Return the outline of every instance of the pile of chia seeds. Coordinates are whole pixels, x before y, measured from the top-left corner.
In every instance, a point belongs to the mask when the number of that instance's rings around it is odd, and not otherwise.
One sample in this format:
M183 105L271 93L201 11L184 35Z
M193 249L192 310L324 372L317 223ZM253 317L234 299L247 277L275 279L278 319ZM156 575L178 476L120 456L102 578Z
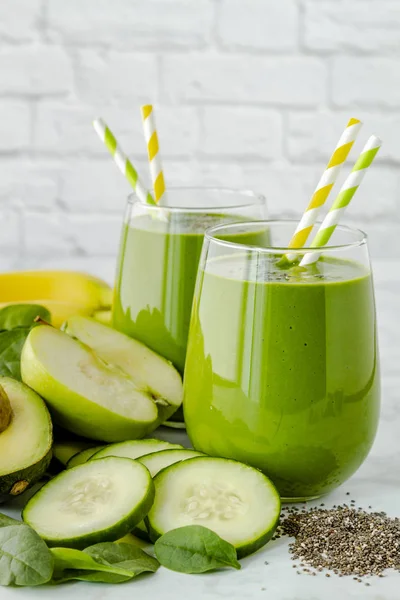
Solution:
M297 569L298 574L316 575L327 570L339 576L352 576L357 582L362 582L362 577L375 575L381 577L386 569L394 569L400 572L400 518L389 518L384 512L366 512L360 507L356 508L354 499L350 504L337 505L330 509L323 508L324 504L310 509L296 507L288 505L284 507L280 525L275 535L275 539L287 535L296 539L288 547L294 561L293 568ZM325 576L332 576L328 571Z

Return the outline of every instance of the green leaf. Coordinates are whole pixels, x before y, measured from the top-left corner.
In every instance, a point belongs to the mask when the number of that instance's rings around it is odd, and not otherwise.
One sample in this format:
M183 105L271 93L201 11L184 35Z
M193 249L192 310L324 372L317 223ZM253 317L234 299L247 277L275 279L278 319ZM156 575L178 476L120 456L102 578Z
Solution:
M110 563L103 558L99 560L85 551L76 550L65 548L52 548L51 551L54 557L55 563L53 578L53 583L60 583L74 579L88 581L108 583L121 583L129 580L138 574L134 570ZM107 553L112 558L112 550ZM100 556L102 552L96 553ZM142 569L141 572L148 569Z
M31 328L17 328L13 330L0 332L0 375L10 377L21 381L20 360L23 346Z
M0 528L15 525L22 525L25 524L21 521L12 518L2 513L0 513Z
M51 316L47 308L40 305L32 304L17 304L13 305L10 305L0 309L0 330L11 330L20 327L30 327L33 325L35 318L39 316L45 321L50 322Z
M31 328L35 325L34 320L38 316L45 320L50 322L50 313L45 307L34 304L21 304L7 306L0 310L0 375L10 377L21 381L20 364L20 359L23 346Z
M116 566L120 568L125 569L131 572L136 576L144 572L155 572L160 567L158 560L149 555L140 548L131 544L121 543L106 542L87 547L84 551L97 561L104 564Z
M238 562L235 548L228 542L219 537L216 533L202 526L192 525L172 530L166 533L155 542L155 554L161 565L171 570L190 574L201 573L223 567L229 566L238 569L242 568Z
M99 583L117 584L129 581L132 577L131 575L127 576L115 574L111 571L92 570L78 569L66 569L60 574L55 574L53 577L52 583L56 584L60 584L75 580Z
M51 553L45 543L32 528L24 524L18 524L16 525L7 525L0 527L0 585L34 586L43 584L51 580L53 570L53 558Z

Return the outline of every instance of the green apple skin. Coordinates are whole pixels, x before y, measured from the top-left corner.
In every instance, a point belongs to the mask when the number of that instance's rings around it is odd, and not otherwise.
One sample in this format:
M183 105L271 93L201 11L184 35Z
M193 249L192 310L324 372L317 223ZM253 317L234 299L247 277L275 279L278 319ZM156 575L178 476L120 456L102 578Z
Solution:
M183 398L183 389L182 378L171 362L153 351L140 342L113 328L108 324L100 323L91 318L77 315L69 318L64 325L64 331L74 338L93 349L103 360L120 368L132 379L138 389L151 394L155 397L159 414L158 425L164 423L181 407Z
M41 325L32 329L24 345L21 357L21 372L22 380L42 397L48 406L54 421L66 429L78 435L91 439L109 442L125 441L131 439L139 439L152 432L158 426L158 413L157 408L154 404L154 418L146 422L141 422L113 412L81 395L58 381L50 374L37 355L35 345L41 329L49 326ZM61 336L66 334L56 330Z

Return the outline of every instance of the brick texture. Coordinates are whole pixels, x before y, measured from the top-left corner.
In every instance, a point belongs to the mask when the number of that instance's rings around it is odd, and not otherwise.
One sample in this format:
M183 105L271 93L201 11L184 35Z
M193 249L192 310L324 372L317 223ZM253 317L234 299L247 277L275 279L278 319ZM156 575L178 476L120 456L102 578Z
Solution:
M370 0L364 3L358 1L338 0L305 0L305 31L304 35L306 47L314 51L335 51L344 52L359 51L364 53L395 52L400 52L400 4L395 0Z
M267 197L270 216L299 218L349 117L359 117L365 124L350 158L352 162L370 134L375 133L385 141L378 158L346 214L345 221L369 231L372 256L379 260L399 260L400 194L400 6L397 0L286 0L112 0L3 0L0 4L0 249L0 269L49 267L82 268L112 279L126 197L131 191L92 128L92 120L99 115L105 119L137 167L146 185L150 184L139 106L148 102L154 103L167 186L182 185L228 186L255 189ZM342 182L351 165L342 172Z
M341 107L347 106L358 107L376 107L383 111L385 107L395 108L400 105L400 69L398 69L399 62L398 58L385 58L357 57L345 58L341 57L334 60L332 75L332 99L335 104Z
M8 153L26 149L30 147L31 117L31 108L27 102L20 102L0 101L0 112L1 116L0 123L0 152Z
M40 39L40 25L43 2L42 0L3 0L0 4L0 40L4 43L25 43L34 41Z
M187 56L166 56L164 63L164 68L162 72L163 90L166 96L176 101L183 101L232 103L255 104L259 103L285 105L291 105L294 101L299 107L308 106L317 106L324 101L326 94L327 74L326 69L320 59L296 56L292 58L282 57L225 56L210 54L196 54Z
M129 49L138 47L153 48L192 48L203 47L210 41L214 18L214 3L210 0L195 0L195 6L193 0L121 0L95 0L49 0L48 29L50 38L55 41L86 46L97 45L121 49Z
M279 2L271 2L266 11L265 0L223 0L218 25L219 39L222 47L232 49L259 49L273 52L297 50L299 35L298 7L295 0L279 0Z
M203 131L203 137L201 151L208 156L221 157L245 157L249 159L253 158L257 160L267 158L271 159L281 157L282 149L282 125L279 113L261 109L252 109L217 107L206 107L204 112Z
M3 43L0 53L1 94L8 95L44 96L67 95L71 92L73 75L71 62L64 49L56 47L49 47L44 45L22 46L5 46Z

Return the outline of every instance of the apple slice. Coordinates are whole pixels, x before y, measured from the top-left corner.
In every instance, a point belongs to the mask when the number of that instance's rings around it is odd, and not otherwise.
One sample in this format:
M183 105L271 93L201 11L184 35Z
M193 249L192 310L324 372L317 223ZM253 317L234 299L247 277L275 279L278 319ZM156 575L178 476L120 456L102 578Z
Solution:
M65 325L65 332L90 347L106 362L122 369L134 382L138 389L145 393L150 394L154 399L159 409L159 423L165 422L182 404L183 390L181 376L171 363L138 341L118 331L91 318L80 316L72 316Z
M31 330L23 348L21 359L21 373L23 381L45 399L56 422L68 430L88 438L111 442L141 438L155 429L159 422L158 408L153 398L148 394L138 389L130 378L118 368L104 362L92 349L61 331L47 325L40 325Z

